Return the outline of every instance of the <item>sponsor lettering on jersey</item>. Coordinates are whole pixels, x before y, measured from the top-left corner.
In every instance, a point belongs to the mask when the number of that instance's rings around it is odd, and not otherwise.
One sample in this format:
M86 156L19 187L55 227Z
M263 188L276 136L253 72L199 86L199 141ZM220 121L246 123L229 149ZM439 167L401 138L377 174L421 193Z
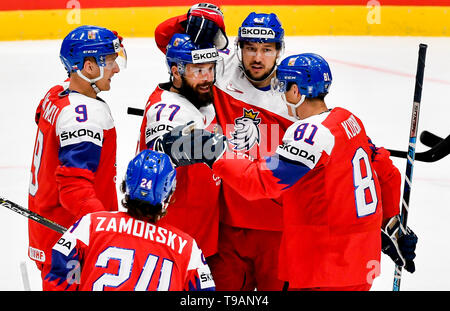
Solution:
M145 135L146 140L149 138L154 136L155 135L160 134L160 132L165 132L163 133L170 132L173 128L173 126L166 124L159 124L156 126L154 126L150 128L146 128Z
M235 132L231 133L232 138L228 141L235 146L232 148L235 150L250 150L255 144L259 144L260 140L260 135L259 124L261 123L261 119L256 117L260 113L251 109L248 110L244 108L243 111L243 116L235 119L234 122L234 131Z
M92 127L85 127L81 128L78 127L74 128L68 128L63 130L60 134L60 141L61 147L82 142L91 142L99 146L102 146L103 138L103 131L99 129Z
M308 153L308 151L301 149L289 144L285 143L283 143L283 144L279 146L280 150L283 150L295 156L300 157L312 162L314 164L316 164L316 158L314 154L312 154Z
M345 131L349 139L353 138L361 132L361 128L354 116L355 115L351 115L348 119L342 122L341 123L341 124Z
M127 234L157 242L168 246L182 255L183 250L187 243L187 241L173 232L165 228L157 226L153 224L139 220L136 220L132 218L125 218L121 217L117 219L115 217L108 219L104 217L97 216L98 223L95 230L97 232L105 231L106 232L113 232Z
M60 238L54 246L53 248L66 256L68 256L73 249L75 248L76 244L76 239L73 235L69 234L65 234Z

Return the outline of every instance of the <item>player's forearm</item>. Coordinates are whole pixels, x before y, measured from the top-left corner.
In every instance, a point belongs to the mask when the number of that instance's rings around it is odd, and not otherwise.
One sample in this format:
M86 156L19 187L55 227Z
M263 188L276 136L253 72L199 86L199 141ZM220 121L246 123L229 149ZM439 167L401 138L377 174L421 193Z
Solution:
M84 169L60 166L56 169L56 179L58 187L61 204L66 210L76 218L83 216L88 213L105 210L104 206L97 197L95 191L93 182L94 180L94 174L88 170Z
M187 16L188 15L184 14L179 16L174 17L167 20L158 25L155 30L155 41L159 49L165 54L166 52L166 47L172 37L176 33L185 33L185 26L182 24L187 20Z
M247 159L223 158L215 162L213 166L213 170L216 175L222 178L222 180L247 199L250 200L256 200L266 198L276 198L280 196L283 186L277 183L278 180L274 178L270 170L265 167L264 160L258 161L251 161Z
M398 169L393 164L393 163L389 157L390 155L388 151L384 148L378 148L373 158L372 164L377 174L380 183L383 211L383 219L388 219L400 213L399 209L401 192L401 175Z

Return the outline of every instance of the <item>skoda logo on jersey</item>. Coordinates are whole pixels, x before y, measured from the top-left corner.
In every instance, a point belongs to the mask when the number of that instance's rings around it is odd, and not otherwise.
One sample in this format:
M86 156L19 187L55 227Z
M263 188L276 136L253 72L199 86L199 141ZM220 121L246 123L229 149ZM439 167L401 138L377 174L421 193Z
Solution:
M240 32L241 30L241 36L244 38L253 38L270 39L274 39L275 37L275 33L271 28L259 27L241 27Z
M259 126L261 119L257 117L259 113L252 110L253 109L248 110L244 108L243 111L243 116L235 119L234 123L234 127L235 131L231 134L232 138L228 141L235 146L232 148L235 150L250 150L255 144L259 144L260 138L260 133Z
M191 52L192 58L192 62L195 63L200 63L213 62L219 60L219 56L218 51L214 48L211 48L207 49L195 50Z

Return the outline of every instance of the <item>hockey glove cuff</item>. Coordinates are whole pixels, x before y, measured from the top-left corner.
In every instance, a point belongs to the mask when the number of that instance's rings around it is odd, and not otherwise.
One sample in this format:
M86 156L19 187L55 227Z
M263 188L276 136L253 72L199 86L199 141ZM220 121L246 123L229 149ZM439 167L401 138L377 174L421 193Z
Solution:
M401 229L400 217L398 215L391 218L384 228L381 229L382 247L382 251L392 259L396 265L404 267L408 272L413 273L415 270L414 258L416 257L415 250L418 238L414 232L408 227L404 230ZM400 229L402 232L399 237Z
M203 163L207 165L211 168L215 161L223 155L227 147L226 137L218 133L212 133L202 129L195 129L195 123L192 121L184 125L176 127L170 132L163 135L161 139L156 142L155 150L165 152L170 158L175 167L189 165L199 163Z

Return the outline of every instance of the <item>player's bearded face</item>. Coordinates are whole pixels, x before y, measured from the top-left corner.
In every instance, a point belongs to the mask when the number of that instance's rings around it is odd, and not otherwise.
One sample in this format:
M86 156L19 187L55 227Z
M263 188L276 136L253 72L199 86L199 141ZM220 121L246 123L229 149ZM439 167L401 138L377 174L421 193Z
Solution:
M182 80L181 93L192 103L198 108L206 106L212 103L214 98L212 89L214 84L215 76L215 68L214 64L204 64L198 65L188 64L186 67L186 72L181 78Z

